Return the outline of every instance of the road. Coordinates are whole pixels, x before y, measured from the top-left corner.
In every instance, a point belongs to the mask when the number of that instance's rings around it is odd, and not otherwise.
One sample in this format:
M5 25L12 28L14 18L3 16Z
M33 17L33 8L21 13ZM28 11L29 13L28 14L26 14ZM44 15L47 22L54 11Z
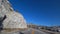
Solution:
M32 32L35 34L49 34L42 31L35 29L29 28L28 30L22 31L24 34L32 34Z
M24 31L21 32L24 34L33 34L31 33L36 34L49 34L42 31L36 29L30 28ZM17 32L4 32L0 33L1 34L20 34L20 31L15 31Z

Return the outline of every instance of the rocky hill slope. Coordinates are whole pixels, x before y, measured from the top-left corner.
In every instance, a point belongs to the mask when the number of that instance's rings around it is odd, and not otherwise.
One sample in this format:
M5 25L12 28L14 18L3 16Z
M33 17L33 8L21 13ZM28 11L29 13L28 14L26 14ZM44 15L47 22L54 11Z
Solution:
M14 11L10 4L8 0L0 0L0 29L3 28L5 30L16 30L28 28L27 27L26 21L22 15L23 14L17 13L19 12Z

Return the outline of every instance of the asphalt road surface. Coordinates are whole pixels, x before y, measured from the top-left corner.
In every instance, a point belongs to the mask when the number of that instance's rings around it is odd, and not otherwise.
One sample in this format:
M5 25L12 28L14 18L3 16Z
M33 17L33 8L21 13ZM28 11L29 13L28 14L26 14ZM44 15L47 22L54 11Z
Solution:
M31 33L36 34L49 34L42 31L35 29L29 28L29 29L22 32L25 34L33 34Z
M30 28L24 31L22 31L22 33L20 31L12 32L4 32L0 33L0 34L49 34L42 31L35 29Z

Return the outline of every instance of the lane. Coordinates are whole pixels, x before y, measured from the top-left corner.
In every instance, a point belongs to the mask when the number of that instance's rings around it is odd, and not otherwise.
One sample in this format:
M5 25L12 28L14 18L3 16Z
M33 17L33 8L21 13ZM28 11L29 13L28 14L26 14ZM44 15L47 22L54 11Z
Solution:
M32 34L32 31L34 31L34 34L49 34L42 31L35 29L29 28L28 30L22 31L24 34Z
M42 31L35 29L30 28L24 31L18 31L8 32L2 31L0 34L20 34L22 32L24 34L32 34L32 32L35 34L49 34Z

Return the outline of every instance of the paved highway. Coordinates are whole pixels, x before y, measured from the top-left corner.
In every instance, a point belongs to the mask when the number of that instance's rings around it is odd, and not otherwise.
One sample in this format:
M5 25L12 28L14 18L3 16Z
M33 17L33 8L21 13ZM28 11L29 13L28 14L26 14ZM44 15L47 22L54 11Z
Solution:
M30 28L24 31L21 32L24 34L33 34L31 33L36 34L49 34L42 31L35 29ZM1 32L0 34L20 34L20 31L16 31L14 32Z
M29 29L22 32L25 34L32 34L32 32L35 34L49 34L42 31L35 29L29 28Z

